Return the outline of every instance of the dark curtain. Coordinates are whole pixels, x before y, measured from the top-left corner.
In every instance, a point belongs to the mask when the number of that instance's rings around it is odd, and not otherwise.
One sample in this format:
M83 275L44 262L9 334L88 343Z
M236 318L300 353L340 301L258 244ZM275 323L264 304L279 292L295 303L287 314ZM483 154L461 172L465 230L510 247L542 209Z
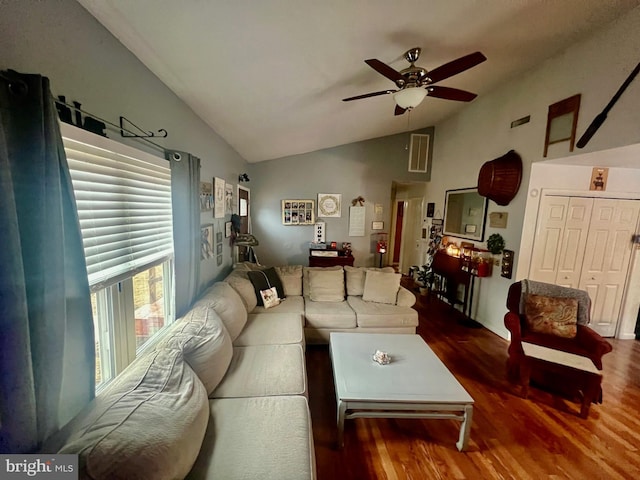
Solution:
M0 74L0 412L0 453L25 453L37 451L43 440L67 422L93 398L95 386L95 345L89 287L80 229L73 190L48 80L38 75L25 75L3 70Z
M176 318L182 316L188 309L198 294L200 271L200 209L199 200L200 178L200 159L186 152L172 151L167 151L166 155L171 165L171 178L173 221L175 288L175 302Z

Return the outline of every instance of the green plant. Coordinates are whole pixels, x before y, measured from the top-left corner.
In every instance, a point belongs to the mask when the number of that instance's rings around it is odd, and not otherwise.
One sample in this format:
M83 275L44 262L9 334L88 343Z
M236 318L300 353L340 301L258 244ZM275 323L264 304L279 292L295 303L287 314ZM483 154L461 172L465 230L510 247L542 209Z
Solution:
M493 254L498 254L503 251L505 246L505 242L503 238L500 234L495 233L495 234L490 235L487 241L487 249Z
M433 276L433 272L430 268L424 265L417 271L417 280L423 287L427 287L431 283Z

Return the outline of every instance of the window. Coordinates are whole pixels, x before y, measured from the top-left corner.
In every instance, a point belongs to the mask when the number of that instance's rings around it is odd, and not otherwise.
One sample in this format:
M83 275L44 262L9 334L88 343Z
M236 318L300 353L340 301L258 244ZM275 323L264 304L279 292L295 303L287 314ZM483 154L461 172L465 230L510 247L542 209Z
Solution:
M173 252L170 169L166 160L84 131L63 123L61 129L74 189L82 233L89 280L96 340L96 384L97 390L117 375L147 346L149 340L174 320L173 267Z

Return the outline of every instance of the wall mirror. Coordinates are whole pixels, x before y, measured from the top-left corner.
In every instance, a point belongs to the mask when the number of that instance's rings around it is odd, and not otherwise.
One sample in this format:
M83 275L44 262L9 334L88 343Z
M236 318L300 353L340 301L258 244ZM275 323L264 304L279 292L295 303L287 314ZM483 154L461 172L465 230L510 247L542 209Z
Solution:
M471 240L484 241L484 234L488 202L487 198L478 194L478 188L468 188L447 190L445 196L444 235L449 235Z

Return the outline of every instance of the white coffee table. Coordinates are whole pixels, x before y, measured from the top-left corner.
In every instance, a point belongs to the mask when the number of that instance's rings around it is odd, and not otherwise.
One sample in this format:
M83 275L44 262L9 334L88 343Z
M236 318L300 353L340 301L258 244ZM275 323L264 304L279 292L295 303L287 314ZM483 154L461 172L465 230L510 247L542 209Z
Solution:
M332 332L330 336L330 349L334 375L337 405L338 446L343 447L344 420L355 418L405 418L454 419L462 422L456 447L461 451L467 447L472 419L473 399L418 334L369 334ZM377 349L386 352L391 356L391 364L381 366L371 358Z

